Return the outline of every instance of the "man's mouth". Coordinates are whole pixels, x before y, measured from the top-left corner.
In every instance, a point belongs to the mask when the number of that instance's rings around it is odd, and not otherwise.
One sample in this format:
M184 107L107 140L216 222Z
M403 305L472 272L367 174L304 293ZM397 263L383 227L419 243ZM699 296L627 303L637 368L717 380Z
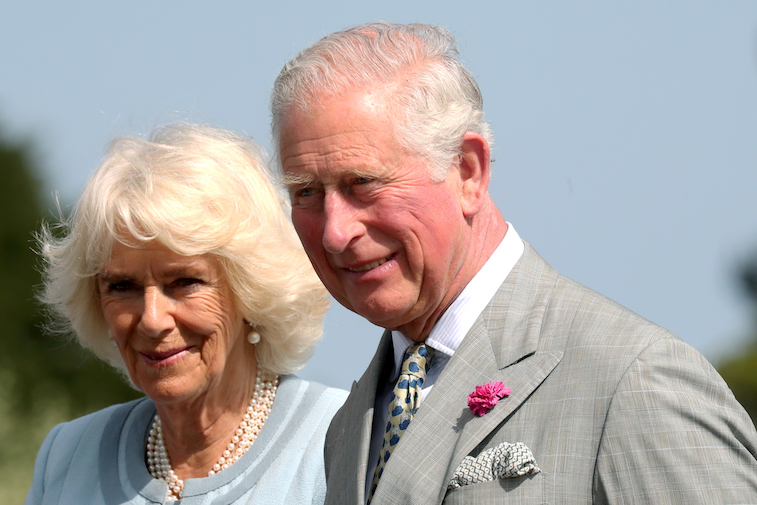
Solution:
M391 255L385 258L378 260L357 268L349 268L348 270L351 272L362 272L366 271L371 270L385 263L390 259L391 259Z

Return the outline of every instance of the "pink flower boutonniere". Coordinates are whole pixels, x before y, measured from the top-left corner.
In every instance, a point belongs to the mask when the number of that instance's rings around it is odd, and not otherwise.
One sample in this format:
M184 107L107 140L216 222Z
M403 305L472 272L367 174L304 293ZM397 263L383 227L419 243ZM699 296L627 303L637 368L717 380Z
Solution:
M510 395L511 390L505 386L503 382L494 381L482 385L476 386L475 390L468 397L468 405L473 414L477 416L483 416L496 405L500 399Z

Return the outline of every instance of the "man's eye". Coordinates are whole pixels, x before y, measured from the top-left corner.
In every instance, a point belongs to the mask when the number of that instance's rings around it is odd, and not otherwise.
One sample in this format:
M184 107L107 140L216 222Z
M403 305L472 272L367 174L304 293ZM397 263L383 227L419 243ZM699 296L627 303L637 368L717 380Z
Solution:
M307 186L304 187L293 187L289 189L290 199L293 203L302 198L306 198L315 195L315 188Z
M361 185L366 184L372 181L374 179L367 177L358 177L354 179L354 184Z

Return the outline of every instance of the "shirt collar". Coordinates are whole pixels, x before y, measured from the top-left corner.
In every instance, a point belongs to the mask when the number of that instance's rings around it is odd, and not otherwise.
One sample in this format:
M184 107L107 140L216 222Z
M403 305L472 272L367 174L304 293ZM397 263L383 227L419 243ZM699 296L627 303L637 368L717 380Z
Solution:
M484 265L453 302L436 323L425 343L439 352L452 356L480 314L485 308L524 252L525 246L512 225L508 222L508 228L504 238ZM394 353L395 372L399 370L406 350L414 342L399 331L393 330L392 334Z

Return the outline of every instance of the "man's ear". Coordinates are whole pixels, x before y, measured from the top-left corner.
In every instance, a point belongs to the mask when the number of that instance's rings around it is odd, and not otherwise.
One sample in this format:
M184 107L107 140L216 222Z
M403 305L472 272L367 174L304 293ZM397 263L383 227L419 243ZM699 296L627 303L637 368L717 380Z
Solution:
M463 213L466 218L472 217L479 213L488 197L488 189L490 178L490 149L487 141L478 133L470 131L464 133L458 170L461 178L461 202Z

